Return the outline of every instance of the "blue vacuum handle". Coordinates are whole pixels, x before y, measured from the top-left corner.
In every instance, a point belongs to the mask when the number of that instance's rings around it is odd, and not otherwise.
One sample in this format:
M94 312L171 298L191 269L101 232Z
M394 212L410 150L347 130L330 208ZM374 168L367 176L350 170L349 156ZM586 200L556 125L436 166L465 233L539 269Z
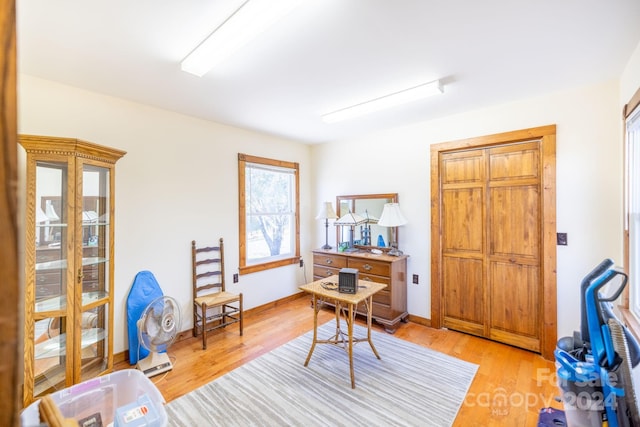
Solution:
M583 278L580 289L581 307L581 322L580 326L581 340L584 342L590 342L590 333L588 323L587 311L585 297L587 289L597 278L601 276L614 265L614 261L609 258L605 259Z
M608 327L603 316L603 309L601 303L614 301L619 297L627 283L627 275L622 271L618 269L614 269L610 266L607 270L593 280L585 292L585 297L587 316L587 321L590 337L591 349L597 363L601 363L606 355L610 362L612 354L607 354L612 351L609 345L610 337L608 333ZM613 279L618 276L622 276L623 279L620 285L610 297L601 297L599 291Z
M618 299L624 289L626 285L628 280L628 276L622 270L616 269L612 269L613 273L614 273L609 280L613 279L616 276L623 276L622 282L616 290L611 296L607 297L603 297L598 292L597 297L598 302L612 302ZM600 285L597 289L599 290L603 285Z

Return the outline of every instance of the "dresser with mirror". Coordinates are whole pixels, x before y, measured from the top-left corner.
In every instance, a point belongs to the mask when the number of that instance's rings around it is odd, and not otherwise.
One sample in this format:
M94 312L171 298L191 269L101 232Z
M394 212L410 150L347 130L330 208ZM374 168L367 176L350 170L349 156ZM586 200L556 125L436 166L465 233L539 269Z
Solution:
M350 212L357 213L360 217L369 218L368 222L359 225L350 230L346 227L336 226L336 246L329 249L318 249L313 251L313 275L316 280L338 274L341 268L354 268L358 270L360 280L367 280L386 284L388 287L374 295L372 315L374 321L384 326L386 331L392 333L397 329L399 322L407 320L407 255L394 256L388 255L393 229L376 225L386 203L398 203L398 197L396 193L336 196L336 214L339 218ZM350 239L349 232L353 232L353 250L345 251L340 249L341 244ZM365 306L357 306L358 314L366 314ZM384 242L384 246L377 244Z

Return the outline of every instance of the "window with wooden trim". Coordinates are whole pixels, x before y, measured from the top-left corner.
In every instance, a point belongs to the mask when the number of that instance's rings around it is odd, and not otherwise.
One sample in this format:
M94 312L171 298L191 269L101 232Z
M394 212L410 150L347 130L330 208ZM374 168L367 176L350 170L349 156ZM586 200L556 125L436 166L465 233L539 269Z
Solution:
M298 163L270 159L242 154L238 154L239 189L240 259L240 275L297 263L300 255L299 244L299 167Z
M628 116L625 121L626 131L626 186L627 190L626 203L626 229L628 233L628 262L629 284L629 308L637 318L640 318L640 108L636 107Z

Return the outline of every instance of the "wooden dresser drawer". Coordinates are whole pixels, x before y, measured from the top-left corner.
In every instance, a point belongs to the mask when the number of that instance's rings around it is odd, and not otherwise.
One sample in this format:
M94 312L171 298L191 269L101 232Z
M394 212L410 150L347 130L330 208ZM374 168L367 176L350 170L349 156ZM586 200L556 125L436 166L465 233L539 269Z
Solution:
M314 266L322 266L331 267L337 269L343 268L347 267L347 258L342 256L327 254L314 254L313 258L313 262Z
M61 259L62 253L60 248L46 248L42 249L36 249L36 263L48 262L57 260Z
M83 257L97 257L99 253L99 248L96 246L84 246L83 249Z
M348 267L358 269L360 276L373 275L379 276L390 277L390 264L386 262L374 261L366 259L350 258L348 261Z
M382 290L373 295L373 299L374 303L383 304L381 305L389 306L391 303L391 294L389 290Z
M375 276L375 275L364 273L360 271L359 274L359 280L362 280L374 282L386 284L387 286L386 290L389 290L391 287L391 281L390 277Z
M375 276L364 275L360 274L359 276L359 280L363 280L370 281L378 283L384 283L388 287L380 291L373 295L373 301L380 304L389 305L391 304L391 282L389 278L386 278Z
M49 283L47 284L37 284L35 290L36 288L36 298L35 296L36 301L49 298L64 294L61 291L59 283Z
M83 280L82 285L82 291L85 292L92 292L99 291L100 289L100 283L97 281L87 281Z
M313 273L314 277L323 277L321 278L328 277L333 275L337 275L339 272L339 268L328 267L320 265L315 265L314 263L313 269Z
M90 266L85 266L83 269L83 280L89 281L92 280L98 280L99 278L99 270L97 265L94 265Z
M386 302L379 302L375 299L378 294L374 295L373 308L372 313L374 317L386 317L391 310L390 304L390 300L391 299L387 298ZM358 313L366 316L367 311L365 302L361 302L356 306L356 310Z
M54 271L48 272L39 273L41 272L36 273L36 279L35 281L36 285L59 284L62 279L62 270L58 271Z

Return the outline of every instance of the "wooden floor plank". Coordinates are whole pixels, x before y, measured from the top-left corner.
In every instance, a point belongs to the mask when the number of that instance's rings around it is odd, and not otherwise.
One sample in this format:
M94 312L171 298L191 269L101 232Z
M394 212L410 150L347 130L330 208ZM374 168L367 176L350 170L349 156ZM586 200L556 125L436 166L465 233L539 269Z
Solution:
M540 355L473 336L444 329L438 330L411 322L400 324L394 336L479 365L479 369L453 426L483 425L488 426L530 426L536 424L539 409L545 406L562 407L554 398L558 395L554 374L555 370L553 362L544 360ZM151 379L169 402L282 345L313 329L313 313L308 297L302 297L266 310L245 316L244 335L239 337L237 325L210 334L208 338L208 349L203 351L201 338L189 338L176 343L169 350L169 354L174 360L174 370ZM332 310L321 310L318 322L323 323L334 318ZM127 360L116 364L115 369L131 368ZM385 332L381 326L373 325L376 330ZM365 324L360 318L357 322Z

